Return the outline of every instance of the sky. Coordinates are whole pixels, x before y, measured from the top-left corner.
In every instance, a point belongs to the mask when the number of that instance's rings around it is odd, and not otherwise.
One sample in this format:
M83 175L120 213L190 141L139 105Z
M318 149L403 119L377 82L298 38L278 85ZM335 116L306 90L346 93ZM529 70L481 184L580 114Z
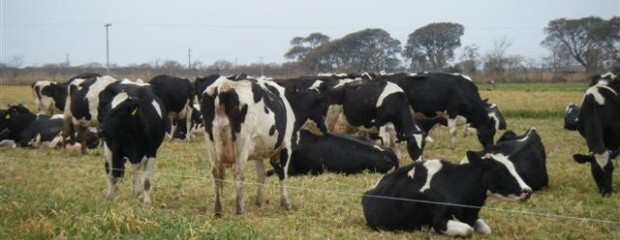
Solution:
M173 60L186 64L188 60L188 48L191 48L191 60L210 64L217 60L224 60L244 64L262 61L266 63L280 63L288 61L283 56L290 47L290 40L297 36L305 36L314 32L320 32L334 39L368 28L380 28L385 30L404 45L409 34L416 29L435 22L450 22L462 24L466 29L460 43L464 46L474 44L478 45L482 54L492 49L494 41L504 37L513 44L507 49L508 54L518 54L526 57L539 58L548 55L549 51L540 45L545 36L543 30L550 20L561 18L575 19L590 16L596 16L606 19L620 15L620 0L432 0L385 0L381 1L359 0L245 0L206 1L134 0L0 0L0 62L9 63L22 59L22 67L65 62L68 55L71 66L93 62L106 63L105 23L112 23L109 29L110 63L120 65L150 63L156 59Z

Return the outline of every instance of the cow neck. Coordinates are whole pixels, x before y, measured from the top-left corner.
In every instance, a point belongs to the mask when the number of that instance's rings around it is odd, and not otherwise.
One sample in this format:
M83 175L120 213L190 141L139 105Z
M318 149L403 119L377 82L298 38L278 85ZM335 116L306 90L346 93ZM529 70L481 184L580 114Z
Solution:
M484 175L486 172L480 167L469 164L464 164L460 165L452 165L455 167L465 173L458 179L455 182L461 186L468 186L472 191L468 191L472 194L479 194L480 199L482 200L482 205L486 200L487 192L489 189L489 183L484 181ZM478 186L480 193L477 193L473 190L477 188Z

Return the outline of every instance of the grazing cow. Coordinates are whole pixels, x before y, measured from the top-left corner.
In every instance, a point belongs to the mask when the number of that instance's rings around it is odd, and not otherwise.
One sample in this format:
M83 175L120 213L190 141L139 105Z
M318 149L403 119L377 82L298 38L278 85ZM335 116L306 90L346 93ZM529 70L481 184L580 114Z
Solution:
M478 139L483 146L493 145L493 138L497 129L501 129L502 125L497 114L489 113L487 104L481 99L477 88L467 76L441 73L424 73L422 74L396 74L377 78L386 80L395 83L404 90L410 105L414 112L415 117L418 121L426 119L441 118L446 118L448 127L450 128L451 140L450 148L454 149L456 142L456 120L457 116L461 116L465 117L470 125L477 130ZM428 126L432 127L433 124L426 124L424 131L429 131Z
M182 139L186 139L186 135L188 132L193 135L202 134L204 133L204 126L201 112L199 111L200 107L199 103L195 103L192 105L191 126L191 127L189 131L187 130L185 125L183 124L178 124L173 135L175 137L173 138Z
M565 111L564 122L564 129L571 131L576 131L578 126L578 118L580 110L580 108L571 102L570 104L568 104Z
M612 160L616 158L620 153L620 120L620 96L617 95L620 91L620 81L597 81L593 86L589 88L584 95L578 117L577 125L577 129L586 141L589 151L589 155L579 154L574 154L572 158L579 163L590 163L591 167L591 172L593 176L600 193L603 197L610 196L612 192L612 176L614 167Z
M154 93L150 86L143 84L118 84L121 91L116 93L109 103L110 108L103 118L99 134L104 143L104 151L106 160L105 168L107 183L106 198L112 198L114 191L114 186L118 179L124 175L124 164L126 160L131 163L134 176L134 193L144 192L144 204L150 204L151 175L155 164L157 151L164 138L167 121L167 115L162 103ZM141 179L138 171L143 166L144 174Z
M249 158L255 160L259 184L257 189L256 204L260 205L262 201L262 188L265 181L264 158L269 158L272 166L280 179L281 205L286 209L291 209L286 186L288 164L292 151L293 137L298 138L297 133L302 124L309 118L322 120L322 115L316 116L308 116L316 111L311 109L321 106L321 99L315 96L319 94L313 91L299 93L285 93L285 89L273 82L253 79L232 79L222 76L206 89L200 98L203 117L205 123L207 152L207 158L211 160L212 171L215 189L215 205L214 212L216 217L221 217L222 211L220 196L222 194L224 167L234 167L236 198L236 212L241 215L244 211L243 183L245 166ZM290 96L294 101L289 100Z
M482 152L475 152L481 157L487 154L501 154L511 161L519 175L525 182L529 186L535 191L548 186L548 176L546 166L546 155L543 143L535 128L530 128L523 136L517 136L513 131L506 131L500 138L494 146L487 146ZM466 163L468 159L464 159L461 163Z
M308 174L318 175L327 172L350 174L361 173L365 171L385 173L393 168L398 168L399 162L394 152L390 149L383 148L370 142L361 140L358 138L328 133L322 136L313 135L309 130L300 130L300 140L297 147L293 151L288 169L289 176ZM274 172L270 171L269 175Z
M607 84L611 81L615 81L617 77L616 75L611 72L606 72L608 73L597 75L595 75L591 77L591 82L590 80L589 87L591 87L596 85L600 82L604 82L602 84L606 85Z
M169 133L169 139L173 139L175 130L178 124L184 124L186 129L191 129L191 125L192 107L195 95L193 87L189 80L166 75L158 75L149 81L149 83L152 87L154 92L163 103L168 113L172 127ZM185 134L185 140L191 140L193 134Z
M69 136L71 146L75 144L75 136L85 136L84 132L90 127L98 127L102 121L106 111L110 108L109 105L113 96L118 92L112 91L105 91L109 87L120 83L119 81L109 76L102 77L80 78L73 79L69 84L67 92L68 92L64 114L65 124L63 134L63 138L66 146L66 140ZM80 140L82 147L81 153L86 154L86 139L83 137Z
M420 161L398 169L383 176L374 188L366 192L362 199L363 210L367 223L372 229L397 231L406 230L416 230L426 225L430 225L436 233L453 236L468 237L472 235L474 231L486 235L491 233L491 229L479 216L479 212L484 204L488 194L509 200L524 201L528 199L532 191L517 173L512 163L503 155L489 154L482 157L473 152L467 152L470 164L458 165L439 160Z
M32 89L35 96L35 105L37 108L39 114L52 114L56 112L63 112L65 108L65 104L67 96L67 84L75 79L79 78L83 78L100 77L101 75L94 73L83 73L73 77L66 83L58 83L54 81L50 81L44 80L38 81L32 84Z
M407 141L407 150L413 161L421 159L424 143L423 141L425 133L417 126L416 122L411 116L406 96L402 89L395 84L390 82L375 80L371 81L363 80L357 80L357 81L346 83L341 86L337 86L328 92L330 105L325 123L333 130L336 123L344 125L346 130L349 126L374 134L382 135L381 128L392 123L397 141ZM339 116L341 112L342 116L335 119L329 117L331 116Z

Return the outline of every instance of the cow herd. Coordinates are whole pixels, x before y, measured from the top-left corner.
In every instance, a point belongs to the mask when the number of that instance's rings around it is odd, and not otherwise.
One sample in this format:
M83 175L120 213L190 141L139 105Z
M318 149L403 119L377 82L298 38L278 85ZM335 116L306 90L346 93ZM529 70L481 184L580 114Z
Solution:
M522 135L506 130L496 143L493 138L497 132L506 129L506 123L497 105L482 99L475 84L466 75L424 72L416 74L320 74L315 76L284 79L256 78L241 74L228 76L212 75L189 80L166 75L157 76L147 82L123 80L91 73L80 74L63 83L39 81L32 85L38 115L21 105L15 105L0 111L0 145L77 148L83 153L102 144L105 158L106 197L113 197L115 185L125 172L125 163L130 162L134 180L134 193L143 193L144 204L151 203L152 176L158 150L165 138L180 138L190 141L198 134L203 134L214 187L214 215L222 216L222 200L225 168L233 171L237 214L245 212L244 195L245 168L249 161L254 161L258 180L255 204L263 203L263 187L267 176L277 175L280 183L280 202L284 209L291 209L286 180L291 176L306 174L379 172L384 174L373 188L364 193L361 202L368 227L378 230L415 230L427 225L440 234L467 237L476 232L487 236L492 230L478 214L488 196L517 201L526 201L535 191L547 186L546 153L540 137L533 127ZM578 163L590 163L593 177L601 195L608 196L612 193L613 159L620 154L620 83L612 73L593 77L580 108L570 103L565 114L565 129L579 131L586 141L590 153L573 155ZM425 159L424 146L432 141L428 134L436 124L448 125L450 134L450 148L455 149L457 122L463 122L466 132L474 129L483 151L466 151L460 165L439 159ZM398 146L402 143L408 157L401 157ZM412 162L404 166L398 164L401 158L409 158ZM271 170L266 171L264 160L268 160Z

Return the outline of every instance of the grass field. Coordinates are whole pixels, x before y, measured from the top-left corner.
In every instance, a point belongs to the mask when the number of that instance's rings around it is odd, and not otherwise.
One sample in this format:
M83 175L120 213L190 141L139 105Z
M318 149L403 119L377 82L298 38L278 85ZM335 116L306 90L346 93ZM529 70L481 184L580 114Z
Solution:
M129 174L119 183L116 196L111 202L102 198L105 185L102 149L91 151L87 156L75 156L55 150L0 149L0 191L1 197L0 223L0 239L175 239L443 239L428 228L418 232L376 232L366 227L361 206L361 194L380 178L380 174L363 174L351 176L328 174L315 177L297 177L289 180L289 192L294 210L286 212L280 208L277 178L268 178L265 197L267 203L260 207L251 204L256 190L253 163L246 176L246 215L234 215L234 193L232 184L226 183L223 201L224 218L213 219L213 186L204 153L204 140L200 138L189 143L181 141L164 142L160 150L154 176L151 206L143 207L141 199L132 194ZM525 203L504 202L490 197L480 214L494 231L489 239L620 239L620 194L616 193L609 198L603 198L598 194L588 166L575 163L571 157L573 153L586 153L585 141L577 133L563 130L561 115L568 102L580 103L582 93L566 89L537 91L528 91L526 85L503 91L481 91L482 95L497 103L507 117L508 128L521 134L529 127L536 127L543 140L547 154L547 166L550 179L549 187L536 193ZM464 138L460 132L456 150L449 150L447 128L441 127L431 132L435 142L426 148L425 158L442 158L455 162L463 158L466 150L479 150L480 146L475 137ZM27 87L0 86L0 105L23 102L32 108L32 94ZM409 159L402 158L401 163L410 163ZM620 188L620 182L616 177L615 186ZM229 170L226 180L232 180Z

